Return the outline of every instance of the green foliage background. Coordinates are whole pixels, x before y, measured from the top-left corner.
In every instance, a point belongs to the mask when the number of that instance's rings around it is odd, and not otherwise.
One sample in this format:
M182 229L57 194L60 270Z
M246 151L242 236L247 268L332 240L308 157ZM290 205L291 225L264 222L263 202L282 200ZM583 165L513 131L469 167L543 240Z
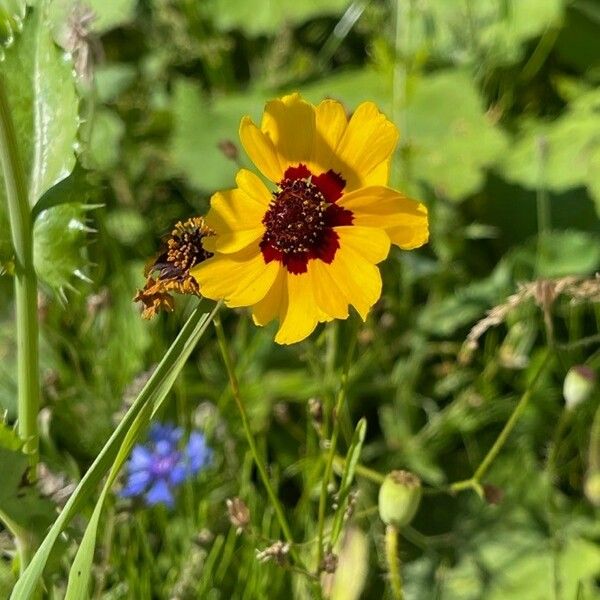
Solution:
M44 288L38 304L42 323L43 413L42 458L51 470L77 480L100 450L121 415L180 328L193 303L180 299L176 313L147 323L131 300L143 280L143 268L175 221L205 212L212 192L233 185L237 164L222 153L219 143L236 140L242 115L259 118L265 100L296 89L312 101L333 96L352 110L361 100L372 99L401 127L402 141L393 164L393 185L426 202L431 214L431 242L414 254L394 250L384 266L384 294L366 324L339 323L317 331L309 341L287 349L273 345L273 328L256 329L245 311L229 311L225 320L251 422L300 542L314 539L322 450L306 404L312 396L331 406L351 336L358 335L358 351L351 367L348 410L343 416L342 454L346 452L356 423L365 416L368 426L360 463L382 473L395 468L411 469L433 488L470 476L498 434L537 365L547 340L542 312L531 301L512 311L505 325L490 331L467 362L459 353L470 327L526 280L569 276L592 277L600 268L600 4L595 0L356 0L92 0L96 17L88 40L95 84L73 80L71 63L55 43L64 43L73 1L57 0L50 5L51 28L36 29L36 10L23 20L24 3L15 1L2 8L7 45L2 70L19 103L20 138L27 148L46 148L45 163L32 149L25 157L37 198L61 180L62 206L47 197L36 223L36 267ZM597 305L558 299L551 309L558 350L525 415L485 480L504 491L501 504L492 506L471 493L426 495L400 546L407 599L600 599L600 530L597 512L583 494L591 422L599 401L597 393L572 416L558 447L556 473L547 470L547 456L563 412L562 379L572 363L600 366ZM311 597L304 581L273 563L259 564L254 553L281 535L251 461L214 338L208 336L190 359L161 418L205 430L216 453L213 468L181 492L175 512L137 507L112 497L101 524L93 588L94 599L261 598ZM376 513L377 484L358 476L356 511L346 530L349 571L364 574L364 598L380 598L386 593L381 524ZM0 279L0 403L10 423L16 417L12 285L8 273ZM75 521L49 569L48 596L60 599L84 522ZM226 515L225 499L238 495L250 506L254 533L237 536ZM40 138L23 89L37 92L53 127ZM0 262L10 273L11 253L3 196L0 200ZM0 596L14 584L9 562L0 562ZM40 70L42 85L24 87L23 74L30 63ZM356 598L359 576L350 584L336 586L333 598ZM315 544L300 546L310 559ZM548 202L549 220L539 212ZM250 166L240 149L239 162Z

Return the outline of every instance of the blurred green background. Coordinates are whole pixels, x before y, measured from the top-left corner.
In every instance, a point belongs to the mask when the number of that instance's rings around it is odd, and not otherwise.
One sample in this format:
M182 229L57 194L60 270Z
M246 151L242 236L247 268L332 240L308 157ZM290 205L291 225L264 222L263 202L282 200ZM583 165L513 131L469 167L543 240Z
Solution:
M394 249L384 268L384 294L367 322L358 328L359 351L351 367L348 410L344 417L342 453L359 418L366 416L369 430L360 462L383 473L394 468L412 469L431 487L469 477L502 428L547 343L543 312L530 300L511 311L506 323L483 336L479 349L466 359L460 352L469 329L522 282L567 276L592 277L600 265L600 3L596 0L237 0L87 0L95 16L89 31L74 22L72 0L54 0L55 40L74 49L80 73L94 73L94 84L79 80L79 160L94 176L87 196L42 214L35 246L42 285L43 458L51 470L76 480L89 465L189 313L192 301L179 299L176 313L144 323L131 299L144 282L143 268L175 221L206 212L211 193L233 185L238 164L251 167L241 148L236 163L221 150L224 141L238 145L237 128L243 114L259 119L265 100L296 89L314 103L327 96L341 100L350 112L362 100L373 100L400 127L402 138L393 166L392 185L424 201L430 209L431 242L411 254ZM600 529L597 512L583 492L591 424L599 396L578 407L564 429L553 474L545 466L563 410L562 379L572 363L600 364L597 304L559 297L551 309L558 351L528 410L486 479L504 493L499 505L488 505L472 493L427 495L401 546L407 599L600 599ZM206 431L216 455L213 468L180 494L176 511L133 508L114 498L106 513L97 555L93 595L94 599L255 598L311 597L302 581L275 564L259 564L254 552L279 536L273 512L253 469L213 335L204 338L174 389L169 410L161 418ZM274 328L256 329L245 311L229 311L224 317L251 421L300 541L314 539L321 461L318 437L306 407L312 396L331 406L353 326L347 322L320 329L306 342L287 349L273 345ZM356 574L353 584L333 586L335 598L380 598L386 593L381 524L375 510L377 485L359 476L356 513L348 526L343 564ZM0 403L11 421L15 416L14 326L10 275L0 276ZM254 535L236 535L226 516L225 498L240 495L251 508ZM50 592L60 598L74 550L66 543L57 556ZM75 521L69 535L79 540L84 522ZM0 580L11 583L10 569L4 561ZM0 245L8 269L10 251Z

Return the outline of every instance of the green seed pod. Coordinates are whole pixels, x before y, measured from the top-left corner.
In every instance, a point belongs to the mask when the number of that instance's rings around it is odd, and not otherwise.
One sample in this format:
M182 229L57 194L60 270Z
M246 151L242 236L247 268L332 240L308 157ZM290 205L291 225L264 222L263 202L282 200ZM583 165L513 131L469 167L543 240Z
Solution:
M569 369L564 381L563 388L563 394L567 409L571 410L589 398L594 388L596 381L596 372L588 366L584 365L575 365Z
M421 497L421 480L414 474L406 471L396 470L389 473L385 478L379 492L379 511L380 517L386 525L393 525L397 527L402 527L410 523L414 516L418 508Z

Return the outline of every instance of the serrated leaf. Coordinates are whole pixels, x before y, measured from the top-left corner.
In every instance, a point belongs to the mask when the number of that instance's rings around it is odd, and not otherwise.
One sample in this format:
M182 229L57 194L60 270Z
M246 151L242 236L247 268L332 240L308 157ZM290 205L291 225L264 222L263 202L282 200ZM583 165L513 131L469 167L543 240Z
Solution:
M66 204L81 204L87 202L93 193L94 189L89 180L89 174L78 163L72 173L66 178L48 190L37 202L32 211L32 219L34 220L44 211L55 206Z
M6 46L11 44L21 29L26 12L27 4L26 0L0 0L0 45Z
M51 528L25 571L17 582L12 592L11 600L28 600L35 595L39 580L57 539L73 517L77 514L107 472L116 466L117 457L127 435L142 412L150 406L154 409L166 396L189 356L210 323L219 307L216 307L211 314L203 313L200 308L196 308L163 358L151 377L88 470ZM90 576L82 572L81 577Z
M453 200L459 200L478 191L484 183L485 170L493 166L502 155L506 145L505 135L486 116L484 105L470 75L460 70L447 70L423 77L417 81L406 112L410 150L410 162L413 175Z
M85 280L84 269L87 262L85 240L89 233L93 231L86 223L86 211L90 209L81 203L70 203L52 207L41 212L34 225L34 261L36 271L40 279L55 290L62 290L66 287L70 287L73 277L78 277Z
M24 22L23 30L11 47L6 50L4 60L0 65L0 73L3 79L16 132L21 159L27 175L30 205L34 206L38 199L54 185L69 175L75 164L74 146L78 124L78 100L75 90L71 66L53 42L44 12L46 4L41 2ZM3 177L0 173L0 260L8 258L12 252L8 244L9 227L6 215L6 201Z

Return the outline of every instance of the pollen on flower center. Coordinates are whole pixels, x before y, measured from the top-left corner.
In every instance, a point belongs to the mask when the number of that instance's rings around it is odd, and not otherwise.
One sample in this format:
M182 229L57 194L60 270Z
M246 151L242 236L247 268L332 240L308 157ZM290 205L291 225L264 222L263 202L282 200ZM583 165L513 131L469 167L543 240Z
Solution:
M304 164L288 169L262 221L265 226L265 231L260 246L266 263L275 260L281 261L290 273L299 274L306 272L309 259L319 259L327 263L331 263L339 246L339 238L333 227L352 224L352 213L334 202L341 194L344 182L331 171L315 177Z
M309 181L303 180L285 181L281 191L274 198L263 220L267 230L262 241L285 254L295 254L307 252L317 245L326 227L325 214L329 205L317 187Z

